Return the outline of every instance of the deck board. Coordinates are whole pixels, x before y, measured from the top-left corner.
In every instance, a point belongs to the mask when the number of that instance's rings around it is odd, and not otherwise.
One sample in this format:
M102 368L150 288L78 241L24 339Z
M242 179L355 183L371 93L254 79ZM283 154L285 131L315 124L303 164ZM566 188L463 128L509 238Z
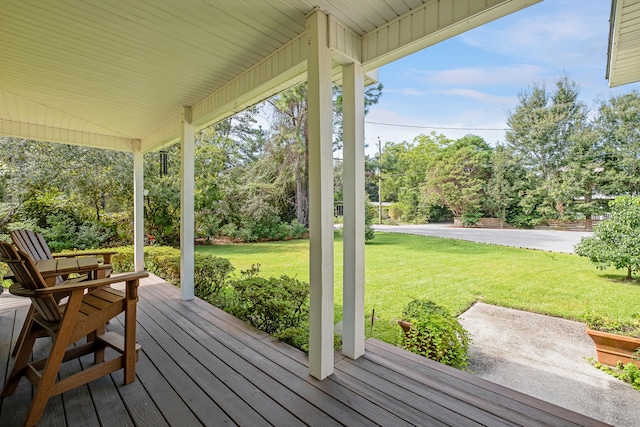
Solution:
M566 425L600 426L604 424L567 410L420 357L373 339L367 340L365 355L355 361L336 353L335 374L321 382L308 375L308 359L306 354L283 343L200 300L181 301L179 289L152 276L142 282L139 293L137 338L142 347L136 370L137 382L124 386L122 370L51 399L47 406L40 425L65 427L79 425L124 426L177 426L181 427L231 425L250 426L345 425L432 426L521 425L525 426ZM29 306L18 299L5 300L0 296L0 378L4 378L11 361L9 356ZM30 383L23 379L15 394L0 401L0 426L21 426L32 394ZM86 356L79 361L65 363L62 375L78 371L80 364L92 363L92 356ZM108 330L123 331L123 317L118 317L107 325ZM39 339L36 346L41 354L47 347L47 339Z

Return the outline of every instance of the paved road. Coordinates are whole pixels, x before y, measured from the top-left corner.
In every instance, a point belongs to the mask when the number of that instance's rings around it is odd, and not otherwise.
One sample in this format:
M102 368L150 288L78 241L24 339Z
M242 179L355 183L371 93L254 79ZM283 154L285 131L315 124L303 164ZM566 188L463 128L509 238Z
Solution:
M377 225L373 226L376 231L392 232L410 234L448 238L515 247L567 253L573 253L573 246L580 241L582 237L591 236L592 232L582 232L547 230L484 229L455 227L451 224L428 224L424 225L399 225L395 226Z

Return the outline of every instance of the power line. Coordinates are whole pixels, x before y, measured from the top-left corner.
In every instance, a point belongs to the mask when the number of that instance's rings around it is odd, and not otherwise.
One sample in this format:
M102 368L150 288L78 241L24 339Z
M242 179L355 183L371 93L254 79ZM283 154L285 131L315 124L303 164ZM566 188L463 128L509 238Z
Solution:
M456 130L472 130L495 131L505 131L509 128L482 128L460 127L441 127L431 126L411 125L399 124L369 121L365 121L365 123L379 125L399 127L413 128L430 129Z

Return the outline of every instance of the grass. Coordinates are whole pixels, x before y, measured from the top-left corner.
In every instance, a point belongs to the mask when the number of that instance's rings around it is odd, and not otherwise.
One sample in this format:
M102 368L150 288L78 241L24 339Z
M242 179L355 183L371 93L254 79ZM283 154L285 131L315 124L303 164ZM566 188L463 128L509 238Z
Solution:
M640 283L624 281L625 272L611 269L603 271L597 270L587 259L572 255L513 248L447 239L389 233L376 233L376 238L366 244L365 299L365 311L368 315L367 334L391 343L398 343L402 334L396 323L404 306L413 298L429 298L449 309L459 315L477 301L565 318L580 320L590 312L627 319L640 312ZM295 241L201 246L195 250L230 259L238 271L259 263L264 277L288 275L308 282L308 239ZM342 237L336 236L334 249L335 257L335 316L337 322L342 315ZM371 314L374 309L375 317L371 328Z

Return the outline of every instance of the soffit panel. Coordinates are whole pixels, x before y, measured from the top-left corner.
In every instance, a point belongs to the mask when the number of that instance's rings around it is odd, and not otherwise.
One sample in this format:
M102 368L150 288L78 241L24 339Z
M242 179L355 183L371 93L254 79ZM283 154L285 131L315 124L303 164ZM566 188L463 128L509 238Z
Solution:
M26 123L45 127L138 140L175 121L184 106L197 106L216 93L222 93L243 75L252 75L258 64L271 63L274 70L282 68L280 63L268 60L278 51L304 36L307 16L318 8L331 15L357 37L362 37L432 0L237 0L233 2L218 0L60 0L53 1L29 0L3 0L0 10L0 91L0 120L10 123ZM300 64L292 63L295 68L287 81L274 81L269 90L300 79ZM259 87L247 88L255 93L241 105L260 100ZM469 4L467 0L439 0L452 7ZM485 5L497 0L484 0ZM230 109L239 107L229 102Z
M613 3L615 8L611 16L614 21L614 27L612 33L612 40L610 40L609 65L608 73L609 83L612 87L640 81L640 0L619 0Z

